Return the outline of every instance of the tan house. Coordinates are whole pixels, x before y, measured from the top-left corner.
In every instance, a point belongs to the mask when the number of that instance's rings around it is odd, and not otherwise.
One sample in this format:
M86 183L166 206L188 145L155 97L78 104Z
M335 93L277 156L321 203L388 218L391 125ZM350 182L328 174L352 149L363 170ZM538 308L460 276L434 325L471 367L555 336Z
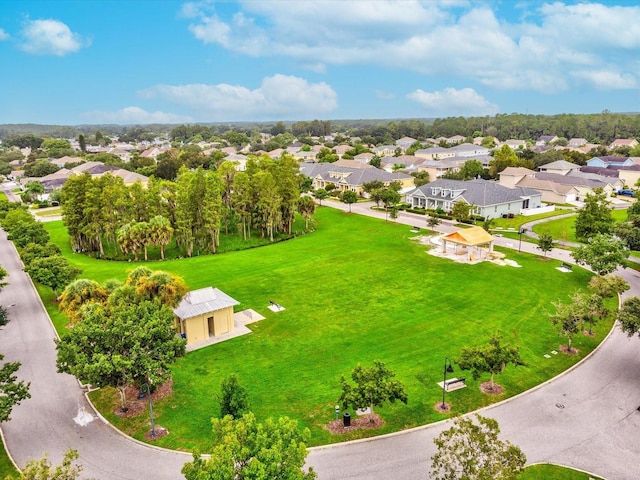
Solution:
M217 336L234 331L234 306L240 303L217 288L208 287L201 289L188 292L174 311L176 327L181 336L186 339L187 345L208 340L212 336Z

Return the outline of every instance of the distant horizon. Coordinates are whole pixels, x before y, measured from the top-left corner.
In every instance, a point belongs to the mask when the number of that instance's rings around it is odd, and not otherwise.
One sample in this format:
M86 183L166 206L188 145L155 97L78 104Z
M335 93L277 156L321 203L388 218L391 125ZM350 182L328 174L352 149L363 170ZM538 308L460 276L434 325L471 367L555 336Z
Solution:
M161 123L157 122L147 123L133 123L129 124L119 123L83 123L79 124L45 123L30 122L18 123L14 122L4 123L0 123L0 127L8 127L12 126L21 127L33 126L42 127L65 127L72 128L95 127L131 127L162 126L173 127L183 125L218 125L241 124L276 124L280 122L287 124L294 124L298 122L324 121L335 122L383 122L406 121L428 121L432 122L439 119L444 120L451 118L461 117L459 116L450 116L446 117L408 117L386 118L349 118L345 119L317 118L310 120L261 120L225 121L180 122L176 123ZM631 116L636 115L640 115L640 112L609 112L579 113L536 114L514 112L501 115L522 115L527 116L550 117L562 115L602 115L606 114ZM486 116L466 116L465 118L481 118ZM488 118L495 118L497 115L489 115Z
M453 1L335 0L292 2L265 0L217 2L209 0L146 2L56 0L4 1L0 13L0 56L4 67L0 82L0 124L117 125L296 122L330 117L336 121L491 116L515 112L532 115L587 114L591 112L640 110L640 71L637 57L640 39L631 26L640 24L640 7L625 0L563 0L551 3L484 0Z

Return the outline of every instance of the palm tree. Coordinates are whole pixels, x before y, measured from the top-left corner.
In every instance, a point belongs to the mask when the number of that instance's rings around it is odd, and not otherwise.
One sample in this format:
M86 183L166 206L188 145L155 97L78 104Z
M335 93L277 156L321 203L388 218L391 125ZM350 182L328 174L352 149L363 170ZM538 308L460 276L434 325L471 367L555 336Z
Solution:
M315 213L316 205L313 199L306 195L299 198L298 205L297 204L298 211L305 219L305 230L308 230L309 217Z
M168 219L160 215L159 215L152 218L149 223L150 229L151 242L160 247L161 259L165 260L165 247L171 242L174 230Z
M106 289L96 281L87 279L78 279L68 285L59 297L59 310L69 317L70 323L73 324L80 318L81 307L86 304L91 303L102 303L106 302L108 295Z

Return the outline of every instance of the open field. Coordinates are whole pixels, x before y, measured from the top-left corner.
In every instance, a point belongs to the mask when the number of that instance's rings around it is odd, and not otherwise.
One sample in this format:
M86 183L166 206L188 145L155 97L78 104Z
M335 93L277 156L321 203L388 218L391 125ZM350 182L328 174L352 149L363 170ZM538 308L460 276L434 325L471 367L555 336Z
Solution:
M210 256L150 263L148 267L170 271L184 277L190 288L217 286L242 303L237 309L253 308L267 318L253 325L254 333L196 351L179 360L174 369L174 395L154 404L157 424L169 429L170 435L157 441L158 445L179 449L205 448L210 434L210 418L218 414L217 396L222 378L234 372L248 389L252 406L258 418L287 415L311 430L313 446L394 431L446 418L433 409L443 393L435 383L441 381L444 357L455 358L463 346L483 344L499 329L507 342L519 345L526 367L509 367L497 380L507 389L502 396L493 398L479 392L479 381L458 369L450 376L466 376L469 387L448 394L447 399L456 415L524 391L565 370L591 351L610 329L611 320L596 327L596 337L576 336L573 343L581 352L575 356L555 355L545 356L565 341L556 334L548 318L554 300L567 300L569 294L585 285L591 274L577 267L569 274L556 270L560 262L508 251L508 258L519 263L521 268L485 263L474 265L458 264L426 254L424 246L413 241L408 227L320 207L317 213L317 232L266 247ZM387 423L379 430L335 436L323 428L333 418L341 374L347 376L357 363L369 364L376 359L384 361L407 387L409 404L393 404L377 409ZM84 271L82 276L102 281L111 278L122 278L137 264L103 261L70 252L62 222L52 222L46 226L72 262ZM91 394L107 419L139 440L148 426L148 414L124 421L110 413L117 396L108 388ZM59 331L64 332L65 319L56 311L51 294L39 289ZM274 314L267 309L270 299L284 306L287 310Z

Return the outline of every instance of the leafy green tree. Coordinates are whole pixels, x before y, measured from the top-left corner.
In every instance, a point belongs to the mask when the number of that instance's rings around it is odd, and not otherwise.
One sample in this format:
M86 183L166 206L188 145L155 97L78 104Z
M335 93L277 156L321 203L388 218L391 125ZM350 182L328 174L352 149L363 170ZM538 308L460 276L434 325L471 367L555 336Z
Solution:
M303 469L307 452L305 443L311 438L309 430L298 431L297 422L284 417L277 420L269 419L263 423L259 423L251 412L238 419L227 416L222 419L212 419L213 427L213 438L211 454L207 459L195 452L192 462L186 463L181 470L187 480L251 480L285 479L290 480L312 480L317 476L311 467L306 473Z
M625 267L624 260L628 257L629 253L624 241L610 235L596 234L591 237L586 245L575 248L571 254L578 264L587 265L598 275L606 275L611 273L619 266Z
M352 204L357 202L358 200L358 195L354 192L350 190L348 190L343 192L341 197L341 201L349 206L349 213L351 213L351 206Z
M151 219L149 223L151 243L160 247L161 259L165 260L165 249L172 239L174 230L169 220L161 215L156 215Z
M72 155L75 153L70 144L67 140L62 139L50 138L46 138L41 144L40 148L45 151L47 156L55 158L60 158L66 155Z
M74 280L82 271L70 265L66 258L59 256L54 256L35 259L24 269L34 281L51 288L57 297L58 291L66 286Z
M537 248L541 250L544 254L545 259L548 253L554 248L555 240L554 242L553 236L548 233L544 233L539 236L538 240L538 244Z
M432 230L441 223L441 219L435 216L429 215L426 220L427 226Z
M640 250L640 217L636 216L631 222L620 222L615 224L613 230L614 235L623 240L629 249L637 251Z
M83 154L86 154L86 140L84 135L82 134L80 134L78 138L79 145L80 149Z
M452 210L452 214L453 218L460 222L462 222L469 219L470 217L472 206L461 200L454 202Z
M471 370L473 378L477 380L484 373L490 373L490 390L494 390L496 385L494 381L494 376L502 373L507 365L511 364L515 366L524 365L520 355L518 347L501 345L502 336L498 334L492 336L487 345L475 347L465 347L461 350L460 357L456 362L462 370Z
M107 300L108 296L107 290L97 282L89 279L77 279L66 286L59 298L58 309L68 317L72 325L78 321L81 317L81 308L85 305L91 303L96 303L105 304Z
M625 300L622 305L617 314L617 321L620 322L622 330L630 337L636 334L640 334L640 297L635 296Z
M374 406L380 406L388 401L392 403L398 400L406 404L408 400L404 385L399 381L395 379L395 374L381 361L375 360L371 366L362 366L358 364L351 373L351 378L355 386L348 382L343 375L341 379L342 392L338 402L346 409L350 407L356 409L368 407L370 421L374 422Z
M57 350L57 367L59 372L72 374L81 381L97 387L110 386L116 388L120 396L122 410L127 411L126 389L131 384L139 386L145 383L160 385L171 376L170 365L179 357L185 354L185 341L176 336L173 311L167 306L151 301L144 301L137 304L129 304L117 303L105 306L95 303L87 304L82 310L82 319L60 339L56 340Z
M518 158L515 152L507 145L503 145L502 147L494 152L494 159L490 161L489 175L493 178L497 178L498 174L508 167L514 166L518 163Z
M451 428L442 432L434 441L437 447L437 452L432 458L430 477L436 480L513 480L518 478L523 470L526 462L526 457L520 449L507 441L499 440L500 429L497 421L477 414L473 417L463 418L457 418Z
M575 222L575 227L576 237L582 241L586 241L597 234L607 234L611 233L614 223L610 206L610 202L607 200L607 196L602 188L595 188L592 193L588 193L584 201L584 205L580 210Z
M31 218L29 221L17 224L15 228L8 231L8 239L12 240L16 247L20 249L26 247L28 244L33 243L44 245L49 242L49 234L45 227L40 223Z
M248 390L240 384L236 375L232 374L224 379L221 384L220 409L221 414L219 415L223 418L228 415L236 419L249 412L250 408L248 398Z
M410 175L414 177L414 186L417 187L427 184L430 182L429 173L425 171L421 171L423 172L412 172Z
M0 370L0 422L4 422L10 420L10 415L14 406L19 404L23 400L31 397L29 390L30 383L26 383L18 380L15 374L21 365L19 362L8 362L3 364ZM0 355L0 361L4 360L4 355Z
M47 455L38 460L32 460L28 462L20 473L18 480L74 480L78 479L83 469L81 465L73 464L79 457L78 452L72 449L68 449L64 456L61 465L55 467L51 465ZM9 476L4 480L10 480Z
M319 205L322 206L322 200L323 200L329 197L329 193L326 189L322 188L313 191L312 194L319 202Z
M461 169L462 179L465 180L469 180L482 177L485 175L485 170L481 162L477 160L470 160L465 162Z
M47 160L37 160L34 162L25 164L23 168L25 176L30 177L43 177L50 174L57 172L60 168L58 166L52 163Z
M572 338L579 332L583 317L583 310L581 305L573 303L573 302L566 304L559 302L553 302L556 309L554 314L550 315L550 319L553 325L558 329L559 333L567 338L567 353L573 353L576 351L572 347Z
M588 331L589 335L593 335L593 326L599 321L607 317L609 312L604 303L603 297L596 294L589 294L578 292L572 296L572 301L581 311L581 321L589 326Z
M20 256L25 266L28 266L34 259L56 256L61 256L61 249L55 244L49 242L44 245L34 243L30 243L20 250Z
M0 267L0 290L7 285L8 285L8 282L5 282L4 280L8 274L8 273L1 265Z
M608 275L604 276L593 276L589 281L588 288L590 292L603 298L611 298L622 293L630 288L629 284L622 277L615 275Z
M316 205L313 199L310 196L306 195L299 198L298 205L297 204L298 213L304 217L305 221L305 230L308 230L309 222L310 217L315 213Z
M41 195L45 192L44 186L40 182L36 181L30 181L25 185L25 189L22 195L22 201L26 203L39 199Z

